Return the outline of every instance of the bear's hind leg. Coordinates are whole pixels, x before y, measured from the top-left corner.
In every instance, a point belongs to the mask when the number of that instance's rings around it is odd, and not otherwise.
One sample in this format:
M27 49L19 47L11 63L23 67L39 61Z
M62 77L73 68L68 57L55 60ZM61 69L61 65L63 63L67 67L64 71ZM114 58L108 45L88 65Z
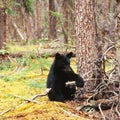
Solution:
M76 90L75 86L67 86L65 89L63 95L64 93L64 98L67 100L72 100L74 97L74 93L75 95Z
M51 101L55 101L64 102L64 98L61 92L56 92L52 90L48 93L48 96Z

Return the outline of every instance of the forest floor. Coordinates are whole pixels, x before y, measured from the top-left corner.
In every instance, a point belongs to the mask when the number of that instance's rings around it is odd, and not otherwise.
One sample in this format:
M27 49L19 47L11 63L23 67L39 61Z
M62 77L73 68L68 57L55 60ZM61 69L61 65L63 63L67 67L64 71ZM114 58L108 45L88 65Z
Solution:
M49 71L52 61L53 63L53 58L40 58L33 54L34 49L36 50L35 46L26 47L26 48L21 48L17 46L12 46L10 50L12 52L10 53L17 52L25 52L27 48L27 52L28 51L33 51L29 54L27 54L21 58L15 58L9 57L8 59L1 62L0 71L0 86L1 84L0 91L0 120L100 120L98 119L102 117L101 116L100 112L95 111L91 113L83 112L79 111L76 109L78 106L86 104L85 100L81 101L77 103L73 101L66 101L65 103L57 102L50 102L47 96L36 98L34 102L30 102L27 100L30 100L33 96L37 94L41 94L45 93L46 89L46 83L47 75ZM72 63L71 65L75 72L76 72L76 62L74 58L72 59Z
M45 96L35 99L38 102L36 103L26 101L34 96L34 95L39 94L45 93L46 87L46 80L48 72L49 71L45 70L44 69L43 74L40 70L40 61L39 61L35 59L28 61L30 63L26 63L22 58L21 62L16 62L20 60L18 60L14 61L16 59L11 59L13 62L12 61L4 63L1 64L0 77L0 86L1 84L0 91L0 120L34 120L32 119L38 120L36 119L45 120L91 120L89 116L80 112L76 111L77 104L71 101L68 101L64 103L58 102L51 102L49 101L47 96ZM50 62L51 61L52 63L52 59L47 59L45 60ZM22 62L24 61L25 63Z

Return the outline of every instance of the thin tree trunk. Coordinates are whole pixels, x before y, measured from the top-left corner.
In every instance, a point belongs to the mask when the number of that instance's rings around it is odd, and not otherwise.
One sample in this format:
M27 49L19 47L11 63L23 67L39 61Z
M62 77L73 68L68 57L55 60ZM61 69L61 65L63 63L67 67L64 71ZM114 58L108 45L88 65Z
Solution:
M64 18L64 22L63 26L64 26L63 30L64 34L64 42L67 43L68 43L68 30L69 24L68 26L69 16L69 11L68 4L68 0L64 0L66 1L63 1L63 10Z
M37 0L36 3L35 17L36 18L35 20L36 26L35 31L36 35L35 33L36 36L36 39L41 38L41 34L42 22L42 13L41 15L42 11L42 4L40 0Z
M0 49L4 48L6 39L6 18L5 9L4 8L0 8Z
M56 16L53 15L52 12L56 12L55 5L55 1L53 0L49 0L49 39L54 39L52 40L56 39L56 24L57 20L56 22Z
M117 2L115 12L116 15L115 16L117 20L117 29L116 30L118 39L120 39L120 0L116 0Z
M18 13L16 14L18 15L14 16L10 14L7 14L7 36L8 40L12 40L19 41L27 42L29 40L36 40L41 37L41 30L45 22L44 21L42 25L41 23L42 18L43 20L43 15L40 15L45 13L42 13L44 9L42 3L47 3L45 2L40 0L34 1L34 8L33 13L30 13L29 10L26 10L26 7L24 3L24 0L16 0L20 5L21 6L17 6L15 5L11 6L11 7L15 13ZM41 10L42 8L42 12ZM14 22L14 26L13 24ZM46 8L46 5L45 6Z

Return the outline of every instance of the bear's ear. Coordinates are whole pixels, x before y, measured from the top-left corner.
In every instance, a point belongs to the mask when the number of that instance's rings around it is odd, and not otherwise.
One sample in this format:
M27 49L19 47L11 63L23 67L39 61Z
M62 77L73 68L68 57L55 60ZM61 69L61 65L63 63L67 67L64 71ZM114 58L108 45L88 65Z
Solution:
M62 56L61 55L60 53L56 53L55 58L58 59Z
M73 52L69 52L71 53L67 53L66 55L69 59L70 58L73 56Z

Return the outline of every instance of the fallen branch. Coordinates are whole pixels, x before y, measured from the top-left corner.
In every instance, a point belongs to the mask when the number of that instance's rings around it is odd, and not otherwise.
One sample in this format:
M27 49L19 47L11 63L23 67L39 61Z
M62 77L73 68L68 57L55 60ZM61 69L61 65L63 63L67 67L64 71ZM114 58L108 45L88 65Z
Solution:
M63 112L68 114L69 115L75 117L79 117L77 118L81 117L69 111L67 111L63 109L62 110Z
M50 92L51 88L47 88L46 92L42 94L38 94L34 96L30 99L31 101L37 98L37 97L41 97L45 96Z
M0 112L0 116L3 115L12 110L10 107L9 109L4 111L1 113Z
M106 120L101 108L101 102L98 106L101 114L103 118L103 120Z
M50 48L51 49L46 50L48 49L43 49L42 51L38 52L32 52L32 53L36 55L36 57L40 58L41 57L45 58L46 56L46 55L50 57L54 57L56 53L56 51L55 50ZM10 56L8 57L15 58L21 58L25 56L27 54L28 55L29 53L32 58L31 52L31 51L21 51L23 52L11 53L7 54ZM64 54L64 50L59 50L57 51ZM75 55L77 54L73 53L73 57L77 56Z
M27 102L40 103L34 99L36 99L36 98L45 96L50 92L51 88L47 88L45 93L41 94L34 95L31 99L22 98L21 96L14 95L14 97L22 99L26 101Z
M119 117L120 117L120 113L118 109L118 104L116 107L116 111Z
M38 101L29 99L24 98L20 97L22 96L14 95L14 97L19 98L27 102L40 103Z

